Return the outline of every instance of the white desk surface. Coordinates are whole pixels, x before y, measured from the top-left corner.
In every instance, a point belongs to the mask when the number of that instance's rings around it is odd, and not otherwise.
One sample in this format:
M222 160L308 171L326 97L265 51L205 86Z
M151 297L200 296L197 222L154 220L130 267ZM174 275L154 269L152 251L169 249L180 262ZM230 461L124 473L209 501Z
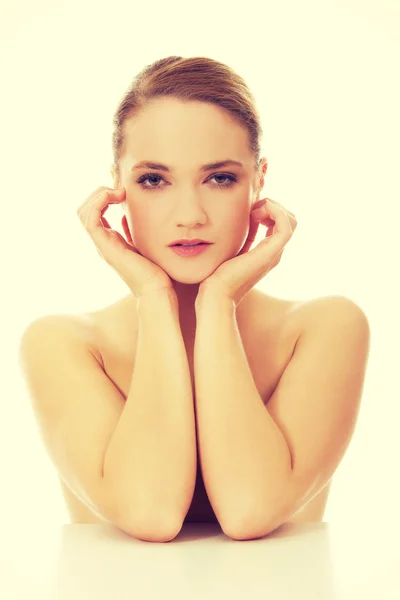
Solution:
M12 527L11 523L2 527L0 550L0 599L5 600L29 599L86 600L165 599L241 599L249 597L253 600L364 600L380 598L384 600L400 600L400 551L397 544L400 530L373 524L359 529L339 528L328 522L283 525L268 536L257 540L236 541L225 536L217 524L185 524L178 536L170 542L156 543L138 540L110 525L67 524L51 529Z

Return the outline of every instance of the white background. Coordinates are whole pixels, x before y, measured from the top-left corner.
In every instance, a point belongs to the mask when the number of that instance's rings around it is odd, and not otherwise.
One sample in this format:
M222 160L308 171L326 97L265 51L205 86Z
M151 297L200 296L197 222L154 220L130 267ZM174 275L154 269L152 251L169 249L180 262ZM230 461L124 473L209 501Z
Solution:
M49 528L69 522L54 467L44 449L18 365L17 354L19 339L28 322L46 313L79 313L104 306L127 294L129 289L100 257L76 215L77 206L99 185L110 186L112 113L135 74L154 60L171 55L207 56L227 63L243 76L257 98L264 130L263 153L270 161L263 194L277 200L296 214L299 225L279 264L257 287L282 298L307 298L338 294L352 298L367 314L371 329L371 348L359 420L349 448L335 475L325 520L350 527L387 527L399 517L399 432L400 425L398 364L399 316L399 244L398 239L400 106L399 79L400 4L395 1L318 0L246 2L158 3L108 2L3 1L0 13L1 98L0 125L2 227L1 232L1 357L0 460L1 482L0 511L2 519L26 530L33 521ZM111 225L118 228L121 214L116 206L107 212Z

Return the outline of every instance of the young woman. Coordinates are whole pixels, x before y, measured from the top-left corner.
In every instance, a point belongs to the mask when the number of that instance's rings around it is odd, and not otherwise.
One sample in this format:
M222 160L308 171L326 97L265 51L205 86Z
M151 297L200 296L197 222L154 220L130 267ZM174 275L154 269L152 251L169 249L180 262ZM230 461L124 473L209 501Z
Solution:
M37 319L27 327L21 341L20 356L44 442L57 470L72 523L111 523L137 538L163 542L174 538L186 521L219 522L224 532L234 539L251 539L265 535L283 523L322 520L333 475L351 439L359 407L369 344L369 326L363 311L352 301L339 295L303 302L278 299L253 288L278 262L297 225L295 215L276 200L260 197L268 162L259 156L262 131L254 99L242 78L227 66L208 58L167 57L143 69L121 101L114 117L112 187L98 187L78 209L78 215L102 258L122 277L129 289L128 295L112 305L79 317L52 315ZM110 204L119 203L123 210L122 225L125 237L110 228L104 214ZM259 226L265 227L265 238L251 250Z

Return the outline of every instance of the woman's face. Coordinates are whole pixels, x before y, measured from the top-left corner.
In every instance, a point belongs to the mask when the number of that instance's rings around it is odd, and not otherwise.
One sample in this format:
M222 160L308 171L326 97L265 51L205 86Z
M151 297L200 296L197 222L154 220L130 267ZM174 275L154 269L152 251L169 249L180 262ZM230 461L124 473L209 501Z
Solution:
M120 163L122 181L114 183L115 187L124 187L126 191L125 211L127 223L134 243L141 254L160 266L175 281L189 284L199 283L207 277L222 263L238 254L247 237L252 204L258 200L267 165L256 172L249 146L248 131L215 105L197 102L183 102L173 98L162 98L154 101L133 118L125 122L125 151ZM196 257L180 257L169 247L169 243L181 238L199 238L213 243ZM202 171L202 165L223 161L228 159L241 162L243 166L231 164ZM143 161L165 165L169 170L136 165Z

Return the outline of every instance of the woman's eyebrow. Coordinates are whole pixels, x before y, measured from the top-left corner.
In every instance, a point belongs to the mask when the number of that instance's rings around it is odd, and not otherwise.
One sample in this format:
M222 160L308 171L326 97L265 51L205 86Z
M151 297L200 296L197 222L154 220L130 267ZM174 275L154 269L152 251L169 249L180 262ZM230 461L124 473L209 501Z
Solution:
M236 166L243 167L243 164L240 162L232 159L228 159L222 161L206 164L200 167L200 171L206 171L230 165L234 165ZM156 163L148 161L141 161L132 167L131 171L132 170L145 167L146 168L161 170L169 172L174 170L173 168L161 163Z

